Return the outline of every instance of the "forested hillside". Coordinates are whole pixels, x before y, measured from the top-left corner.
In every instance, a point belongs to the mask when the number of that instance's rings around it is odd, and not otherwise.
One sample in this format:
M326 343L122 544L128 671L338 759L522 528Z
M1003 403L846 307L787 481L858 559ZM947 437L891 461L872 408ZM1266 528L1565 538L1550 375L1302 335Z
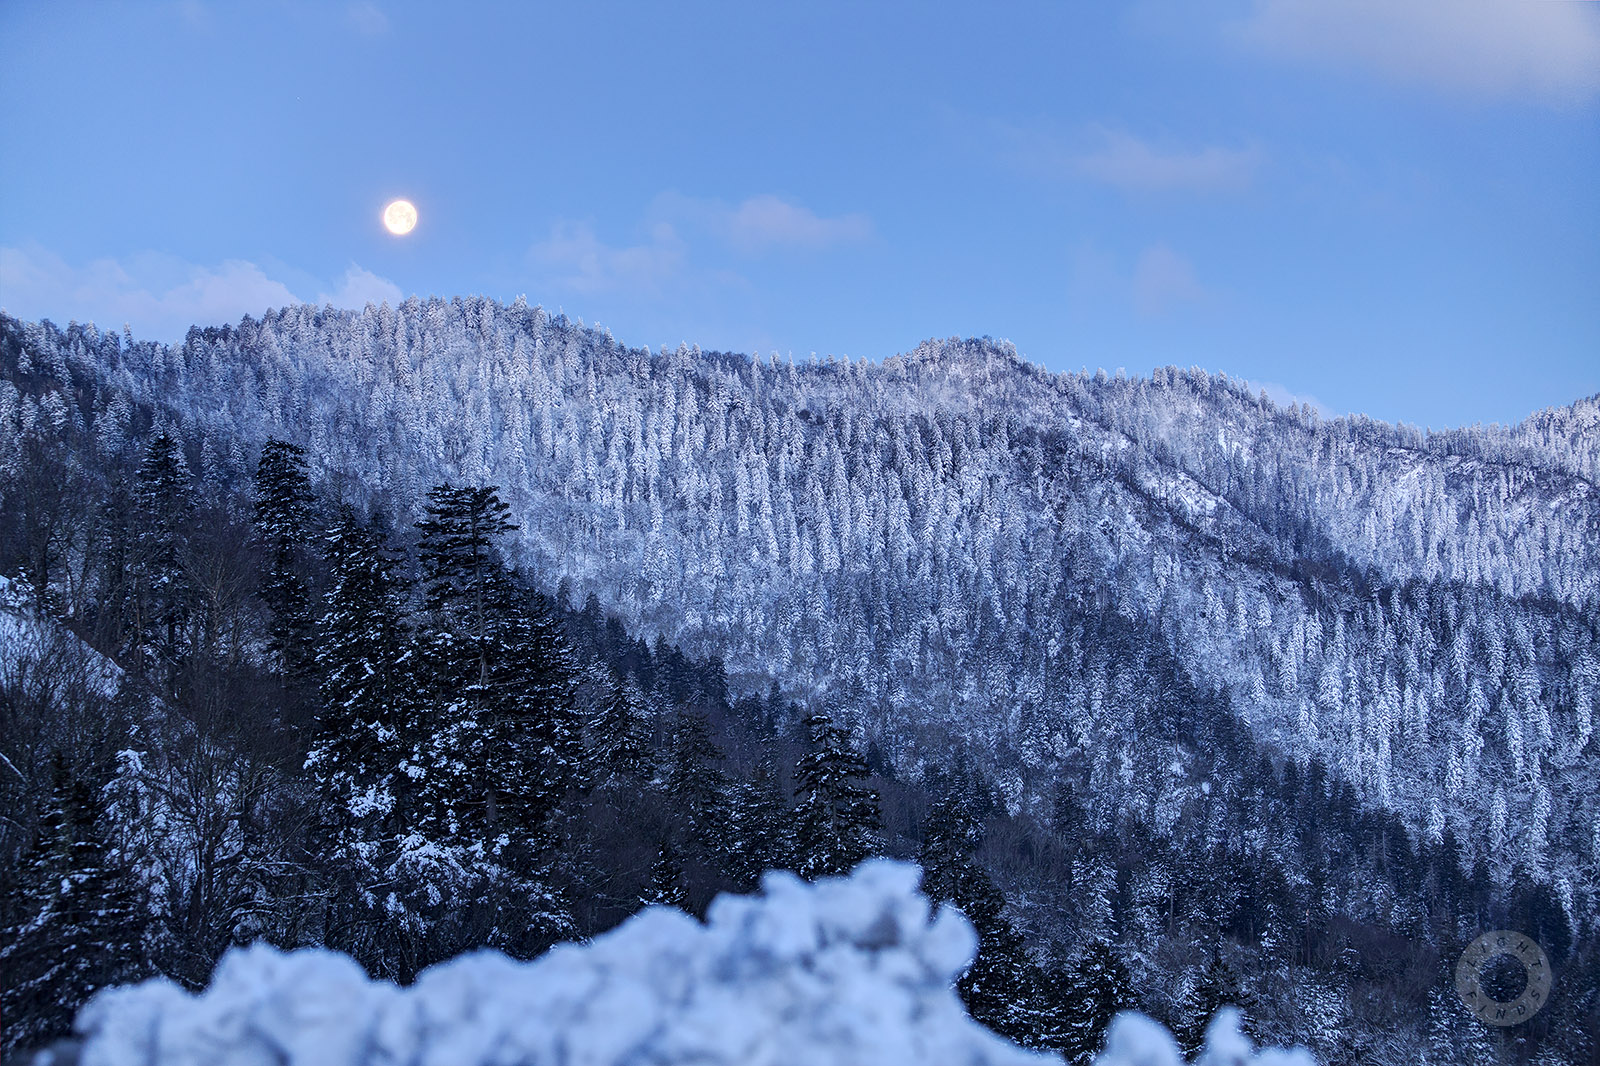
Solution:
M1240 1001L1255 1034L1342 1062L1590 1061L1599 1012L1600 773L1592 720L1600 673L1600 403L1592 398L1517 425L1433 433L1276 407L1225 378L1161 367L1147 380L1049 374L990 340L934 342L882 362L787 362L681 349L653 354L520 303L414 301L352 314L299 306L164 347L93 329L0 320L0 572L9 575L7 625L91 663L97 683L55 680L44 652L8 655L4 848L24 870L7 887L7 924L44 957L83 917L51 897L64 864L116 882L118 943L81 987L155 968L198 986L225 945L254 938L335 946L395 978L478 943L528 954L556 939L607 929L645 898L704 902L773 864L828 874L875 850L924 859L931 896L958 901L979 926L984 950L962 989L974 1015L1023 1042L1084 1053L1119 1003L1166 1019L1192 1048L1214 1005ZM1552 1006L1512 1036L1475 1029L1448 990L1455 953L1480 930L1508 925L1538 937L1561 972Z

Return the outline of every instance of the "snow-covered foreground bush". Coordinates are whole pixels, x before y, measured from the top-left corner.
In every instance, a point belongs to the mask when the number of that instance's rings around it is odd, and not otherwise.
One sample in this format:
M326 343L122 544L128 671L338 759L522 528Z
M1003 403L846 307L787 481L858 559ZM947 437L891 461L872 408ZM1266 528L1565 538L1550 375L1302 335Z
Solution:
M1059 1061L1016 1047L968 1019L951 985L975 952L976 939L964 916L946 906L934 914L918 889L920 870L904 863L872 859L850 876L810 885L782 872L766 875L761 896L718 898L704 926L672 908L651 908L588 945L563 945L528 964L483 951L425 971L409 989L367 980L353 960L316 948L284 953L264 945L233 951L218 966L209 989L195 997L163 979L107 990L79 1014L84 1066L211 1066L271 1063L326 1066L534 1066L620 1066L829 1064L1007 1066ZM1114 1022L1098 1066L1176 1066L1181 1061L1167 1032L1147 1018L1127 1013ZM1306 1052L1253 1052L1229 1013L1218 1013L1205 1066L1315 1066Z

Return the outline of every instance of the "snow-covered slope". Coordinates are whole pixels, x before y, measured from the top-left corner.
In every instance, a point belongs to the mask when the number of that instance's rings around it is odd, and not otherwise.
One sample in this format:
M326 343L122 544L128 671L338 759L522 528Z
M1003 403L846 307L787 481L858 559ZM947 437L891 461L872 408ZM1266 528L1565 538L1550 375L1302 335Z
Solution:
M118 666L52 620L40 618L31 606L32 590L25 582L0 575L0 685L36 686L43 684L57 686L70 682L79 683L87 690L107 698L113 696L122 684L123 674ZM47 670L49 677L38 676L42 664Z
M322 949L283 953L262 944L224 958L207 990L195 998L164 979L104 992L79 1015L83 1066L380 1066L534 1066L783 1066L1023 1066L1060 1061L1018 1048L968 1019L951 985L973 956L977 941L966 919L947 905L934 914L916 888L921 871L908 864L873 859L850 876L807 884L786 873L768 874L761 897L723 896L713 904L705 926L670 908L652 907L589 945L564 945L528 964L485 951L426 970L409 989L368 981L352 960ZM1097 1066L1181 1066L1174 1043L1158 1024L1131 1013L1116 1020ZM1315 1066L1306 1051L1253 1053L1231 1012L1220 1012L1212 1025L1204 1066Z
M1507 890L1528 870L1576 915L1600 914L1593 705L1600 701L1600 492L1595 491L1597 403L1588 399L1510 430L1488 426L1438 433L1276 407L1229 378L1164 366L1147 378L1049 374L988 339L932 342L878 364L832 360L804 365L692 350L652 353L528 306L468 298L344 312L295 306L229 329L193 330L182 346L132 344L83 326L62 332L0 318L1 346L29 351L28 393L0 387L0 469L28 426L77 424L103 453L136 452L144 405L172 422L203 485L246 479L250 454L270 435L307 447L319 484L414 519L427 486L444 481L499 485L518 525L518 560L547 587L566 586L576 605L591 595L635 635L723 661L736 690L835 704L910 778L961 742L987 764L1010 808L1047 816L1052 788L1075 767L1102 820L1132 812L1164 832L1178 810L1206 805L1199 768L1165 779L1190 756L1170 693L1144 684L1143 649L1173 655L1197 690L1219 690L1276 764L1322 762L1367 811L1399 817L1414 840L1453 849ZM1108 615L1128 620L1136 650L1105 637Z

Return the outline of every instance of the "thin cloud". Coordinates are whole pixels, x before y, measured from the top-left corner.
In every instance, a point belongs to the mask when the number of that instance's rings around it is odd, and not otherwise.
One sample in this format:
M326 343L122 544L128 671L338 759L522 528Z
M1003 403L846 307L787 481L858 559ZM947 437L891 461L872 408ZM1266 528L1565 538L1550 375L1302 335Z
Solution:
M1135 266L1132 285L1134 307L1140 314L1153 317L1168 313L1186 304L1201 303L1209 299L1210 291L1199 282L1192 263L1162 243L1144 249Z
M820 216L804 207L769 194L747 198L735 207L724 212L721 225L729 242L739 249L752 252L784 247L819 249L864 240L871 236L873 228L867 216L857 213L831 217Z
M1423 83L1447 90L1485 96L1524 96L1571 101L1589 98L1600 92L1600 14L1588 3L1516 0L1257 0L1250 16L1233 28L1239 40L1264 53L1291 60L1360 68L1397 81Z
M648 297L689 287L721 287L746 284L736 272L707 268L707 245L718 245L747 256L787 250L816 251L870 239L874 229L868 216L858 213L828 217L772 194L755 195L736 203L666 192L657 196L648 208L648 239L630 244L611 244L601 238L589 224L571 220L558 221L530 250L530 258L549 283L579 293L621 291Z
M713 198L691 197L668 191L657 196L651 206L650 217L669 222L684 232L710 238L742 254L750 255L786 250L814 251L870 240L875 230L870 218L861 212L825 217L800 204L773 194L753 195L735 204Z
M316 302L320 304L331 304L339 308L359 309L370 303L378 306L386 302L393 306L398 305L404 298L404 294L397 284L351 263L335 293L330 294L324 293L319 295Z
M1318 399L1308 394L1297 393L1280 384L1273 382L1247 381L1247 386L1253 390L1263 392L1277 407L1288 408L1304 404L1308 405L1322 417L1331 417L1329 409Z
M357 32L369 36L379 36L387 33L390 27L389 18L381 8L369 0L363 2L353 3L347 8L346 20Z
M1022 169L1053 179L1076 178L1100 182L1130 192L1213 192L1239 190L1250 186L1266 157L1258 146L1229 147L1218 145L1187 147L1159 144L1124 131L1101 126L1092 127L1087 136L1068 137L1052 130L1002 125L999 133L1009 142L1011 159Z
M1190 150L1164 149L1125 132L1103 129L1101 147L1072 161L1074 169L1083 176L1127 190L1148 191L1213 191L1245 188L1250 185L1263 159L1262 153L1257 147L1233 148L1210 146Z
M173 9L186 24L195 29L210 29L212 22L212 11L200 0L179 0L173 5Z
M626 246L615 246L604 243L587 224L563 220L553 226L548 237L534 245L531 251L532 260L551 274L554 283L584 294L613 290L658 294L685 271L686 261L683 244L671 224L659 223L652 228L648 242Z
M200 266L165 256L143 255L124 261L105 257L78 268L42 248L0 247L0 288L7 311L22 318L91 321L109 329L128 323L139 336L171 341L181 338L191 325L233 324L246 315L258 316L267 310L304 302L283 282L270 277L256 264L243 260L228 260L214 267ZM398 302L401 290L394 283L352 264L335 293L319 295L317 302L358 308L370 300Z

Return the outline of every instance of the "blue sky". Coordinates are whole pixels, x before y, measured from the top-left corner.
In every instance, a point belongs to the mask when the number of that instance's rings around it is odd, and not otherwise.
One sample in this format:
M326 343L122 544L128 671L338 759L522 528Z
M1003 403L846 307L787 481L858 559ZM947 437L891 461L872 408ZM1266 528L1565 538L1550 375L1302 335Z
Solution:
M850 4L95 3L12 1L1 6L0 306L25 317L90 320L160 338L299 299L351 306L416 293L526 299L608 327L624 343L881 359L931 336L995 335L1052 370L1203 365L1344 411L1432 426L1511 420L1600 390L1600 4L1571 0L1163 0L1130 3ZM396 195L414 200L422 220L408 238L387 235L378 213Z

